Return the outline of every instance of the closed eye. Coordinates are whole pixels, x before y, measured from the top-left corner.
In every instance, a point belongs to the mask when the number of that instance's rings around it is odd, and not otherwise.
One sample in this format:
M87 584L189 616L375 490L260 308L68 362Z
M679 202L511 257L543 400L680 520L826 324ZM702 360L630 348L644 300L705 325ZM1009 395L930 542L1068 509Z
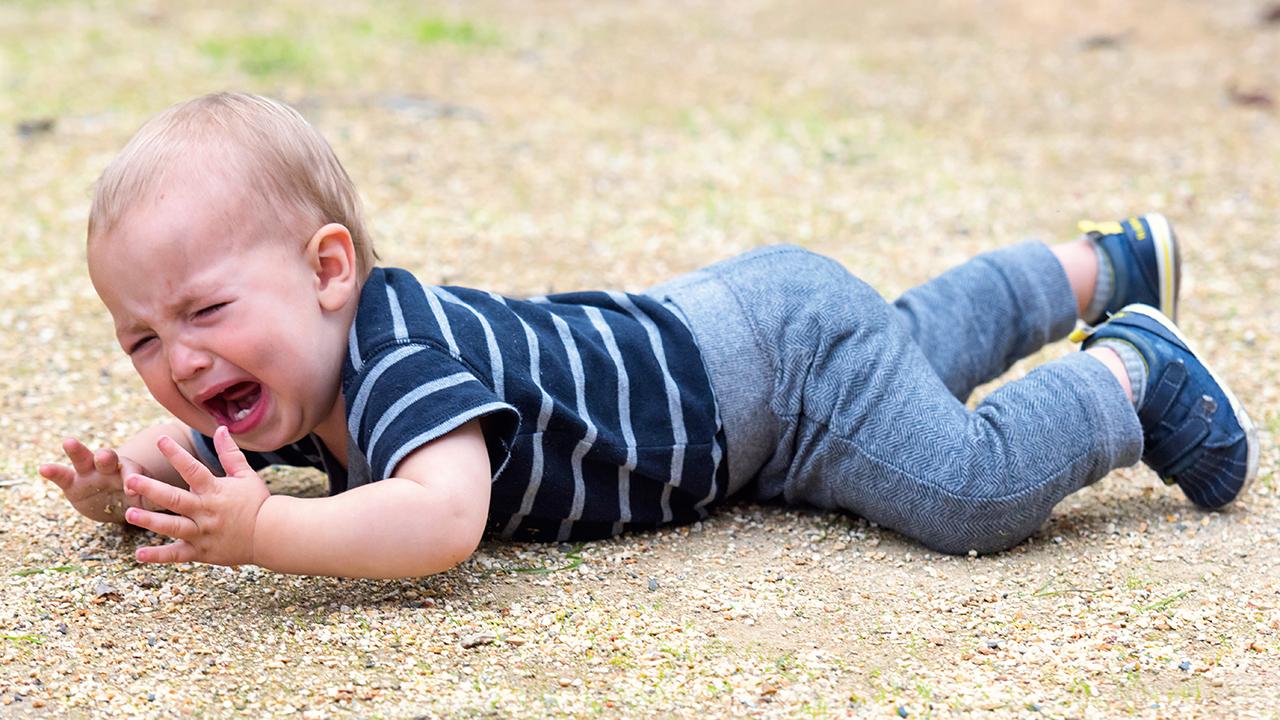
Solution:
M215 313L219 310L225 307L228 303L224 302L222 303L218 303L199 309L194 313L193 317L198 318L207 317Z
M154 336L146 336L137 340L127 348L127 354L132 355L142 349L156 337Z

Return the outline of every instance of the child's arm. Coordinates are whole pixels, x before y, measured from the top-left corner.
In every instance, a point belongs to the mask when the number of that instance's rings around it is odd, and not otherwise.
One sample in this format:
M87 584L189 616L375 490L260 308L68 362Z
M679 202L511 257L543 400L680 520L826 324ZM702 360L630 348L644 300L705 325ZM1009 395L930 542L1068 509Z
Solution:
M182 479L156 448L156 440L163 435L175 436L186 450L192 451L189 431L182 423L171 421L144 429L125 442L118 451L108 448L91 451L76 438L67 438L61 444L71 466L53 463L40 465L38 473L59 487L75 509L95 521L123 523L125 509L138 506L156 509L124 488L123 478L134 473L147 474L166 483L186 487Z
M130 487L175 516L135 509L128 512L129 522L177 539L169 545L139 548L136 558L142 562L202 562L227 565L253 564L286 573L377 578L413 577L441 572L465 560L477 548L486 523L491 479L488 454L478 421L473 421L411 453L396 466L395 476L327 498L272 497L223 427L214 434L215 445L228 478L215 477L200 462L168 439L160 439L158 448L188 482L189 492L135 474L125 479Z

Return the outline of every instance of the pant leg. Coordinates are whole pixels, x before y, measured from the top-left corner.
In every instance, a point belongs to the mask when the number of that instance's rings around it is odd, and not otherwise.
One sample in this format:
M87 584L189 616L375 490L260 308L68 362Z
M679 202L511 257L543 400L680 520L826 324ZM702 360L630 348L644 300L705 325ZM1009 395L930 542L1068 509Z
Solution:
M903 294L893 305L898 319L921 348L930 364L953 395L963 402L976 386L998 377L1016 361L1035 352L1049 342L1066 336L1074 326L1078 309L1064 269L1048 247L1040 242L1029 242L983 254Z
M1141 455L1142 437L1137 418L1119 383L1094 359L1080 352L1048 364L990 394L976 410L969 411L945 385L894 310L875 291L830 260L796 248L769 248L709 268L701 285L716 284L721 302L683 302L685 290L671 296L684 310L704 353L719 400L726 406L750 396L755 422L749 425L725 422L731 458L736 442L759 442L752 434L759 427L771 428L773 446L757 467L737 467L737 472L753 473L759 496L849 511L900 532L942 552L993 551L1010 547L1036 531L1059 500L1118 467L1134 464ZM765 354L771 382L735 373L730 359L744 351L740 344L726 348L715 342L716 330L745 316L753 346ZM725 417L752 417L734 407L721 407ZM752 386L735 393L734 383Z

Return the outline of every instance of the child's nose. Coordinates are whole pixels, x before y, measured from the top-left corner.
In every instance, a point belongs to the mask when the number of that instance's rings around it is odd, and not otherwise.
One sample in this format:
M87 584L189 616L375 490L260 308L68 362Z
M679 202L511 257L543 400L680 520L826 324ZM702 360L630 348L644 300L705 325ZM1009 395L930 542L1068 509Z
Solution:
M169 356L169 364L174 380L179 381L190 379L211 366L211 358L209 354L184 342L177 342L170 345Z

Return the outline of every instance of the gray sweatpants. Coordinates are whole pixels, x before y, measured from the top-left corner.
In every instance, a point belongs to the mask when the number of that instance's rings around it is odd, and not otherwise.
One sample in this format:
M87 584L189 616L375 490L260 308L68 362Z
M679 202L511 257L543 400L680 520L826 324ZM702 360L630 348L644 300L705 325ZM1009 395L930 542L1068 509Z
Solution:
M1037 530L1059 500L1115 469L1139 461L1143 438L1136 414L1118 383L1101 363L1081 352L1050 362L993 392L973 411L963 403L975 386L1001 375L1012 363L1072 330L1077 308L1063 269L1046 245L1028 243L981 255L912 290L892 304L831 259L791 246L764 247L681 277L648 291L675 303L687 317L703 353L726 432L731 493L752 485L759 497L847 510L900 532L944 553L993 552L1016 544Z

